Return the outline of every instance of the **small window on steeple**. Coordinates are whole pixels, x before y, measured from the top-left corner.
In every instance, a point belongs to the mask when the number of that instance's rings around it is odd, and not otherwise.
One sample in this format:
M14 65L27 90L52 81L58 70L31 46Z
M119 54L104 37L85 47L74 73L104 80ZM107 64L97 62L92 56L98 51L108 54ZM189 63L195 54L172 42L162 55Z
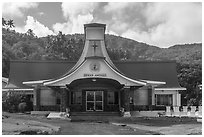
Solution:
M104 28L102 27L87 27L86 30L86 39L91 40L103 40L104 38Z

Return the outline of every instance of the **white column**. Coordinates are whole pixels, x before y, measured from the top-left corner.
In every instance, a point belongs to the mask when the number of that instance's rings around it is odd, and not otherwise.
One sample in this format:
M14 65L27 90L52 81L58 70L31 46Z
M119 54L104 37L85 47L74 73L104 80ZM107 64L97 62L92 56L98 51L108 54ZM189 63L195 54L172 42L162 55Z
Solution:
M155 89L153 85L152 88L152 105L155 105Z
M171 113L170 106L166 106L166 116L171 116L172 114Z
M199 106L198 109L198 117L202 117L202 106Z
M174 112L173 115L178 117L179 116L180 116L179 106L174 106L173 109Z
M177 102L175 101L177 101L177 97L175 93L173 95L173 106L177 106Z
M181 106L181 94L178 93L178 90L176 96L177 94L177 101L176 99L177 103L177 106Z
M188 112L188 106L183 106L183 112L181 112L181 116L186 117Z
M191 117L195 117L196 106L190 106L191 108L190 115L189 116Z
M202 106L199 106L198 109L199 112L202 112Z

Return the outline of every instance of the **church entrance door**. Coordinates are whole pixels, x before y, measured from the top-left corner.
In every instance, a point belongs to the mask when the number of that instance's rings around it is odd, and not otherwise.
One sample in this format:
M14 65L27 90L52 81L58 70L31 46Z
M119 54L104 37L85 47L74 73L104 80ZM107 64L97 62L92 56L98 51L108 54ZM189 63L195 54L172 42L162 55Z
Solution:
M86 91L86 111L103 111L103 91Z

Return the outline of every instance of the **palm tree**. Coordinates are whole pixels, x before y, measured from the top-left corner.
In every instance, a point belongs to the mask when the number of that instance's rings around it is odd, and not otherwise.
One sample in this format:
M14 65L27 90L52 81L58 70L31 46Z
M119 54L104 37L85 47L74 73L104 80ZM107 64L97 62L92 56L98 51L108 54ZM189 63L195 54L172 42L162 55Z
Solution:
M2 19L2 26L6 26L7 25L7 21L3 18Z
M9 19L11 20L8 20L7 24L9 27L10 28L15 27L13 20Z

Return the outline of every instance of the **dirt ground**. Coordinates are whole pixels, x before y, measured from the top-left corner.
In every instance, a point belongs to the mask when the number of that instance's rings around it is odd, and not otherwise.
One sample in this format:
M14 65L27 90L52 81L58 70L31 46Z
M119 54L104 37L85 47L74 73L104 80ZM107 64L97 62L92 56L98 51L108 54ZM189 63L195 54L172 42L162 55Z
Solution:
M154 118L146 118L142 117L138 118L134 117L128 118L120 118L122 117L108 119L99 121L85 121L71 122L67 119L48 119L44 116L37 116L22 114L11 113L7 113L3 112L2 121L2 134L6 135L11 134L49 134L72 135L158 135L162 134L171 135L187 135L191 134L196 135L202 135L202 124L197 122L195 118L168 118L164 117Z
M19 134L25 131L29 131L31 132L25 134L35 134L37 133L33 131L38 131L39 133L37 134L49 134L70 135L145 135L149 135L153 133L141 130L136 130L132 128L127 126L125 127L113 125L113 124L105 122L87 121L70 122L70 120L66 119L47 119L46 117L42 116L27 115L23 114L7 113L3 113L2 125L2 134L6 135L11 134L9 135L15 134ZM57 131L58 127L60 129Z
M197 118L191 118L185 117L181 118L177 117L156 117L152 118L148 117L140 117L138 118L133 117L129 118L125 118L116 120L113 120L113 124L118 125L123 124L127 124L125 125L135 129L146 130L157 133L167 135L202 135L202 123L198 122L197 123Z
M28 134L55 134L59 132L60 127L54 126L50 124L42 122L35 120L29 120L25 119L25 118L24 114L15 114L3 113L2 118L2 134L5 135L11 135ZM19 117L16 117L17 116ZM22 118L19 118L20 117Z

